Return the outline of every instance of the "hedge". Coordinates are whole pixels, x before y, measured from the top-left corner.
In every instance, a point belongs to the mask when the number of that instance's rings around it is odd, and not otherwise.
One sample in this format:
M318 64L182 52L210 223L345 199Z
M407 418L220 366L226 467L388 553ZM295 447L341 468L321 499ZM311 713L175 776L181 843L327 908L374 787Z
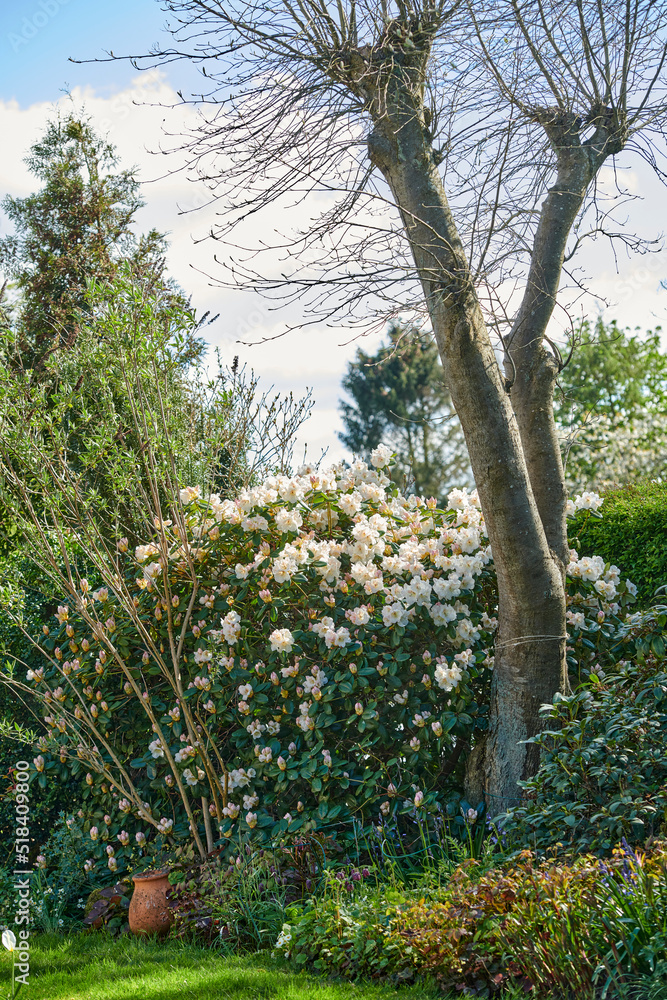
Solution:
M623 575L631 579L638 586L638 598L643 605L651 602L657 588L667 584L667 482L640 482L605 492L601 520L581 511L569 524L570 544L577 550L580 556L597 554L620 567ZM667 602L667 592L660 598Z

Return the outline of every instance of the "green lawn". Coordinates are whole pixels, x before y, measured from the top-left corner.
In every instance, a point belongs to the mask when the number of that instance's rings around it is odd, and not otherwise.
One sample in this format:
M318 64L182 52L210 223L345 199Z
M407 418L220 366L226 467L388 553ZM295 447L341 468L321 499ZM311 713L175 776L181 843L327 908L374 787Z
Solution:
M22 1000L187 1000L325 1000L433 1000L438 994L434 988L373 986L337 983L295 972L286 964L266 956L226 957L214 949L204 949L178 942L158 943L128 937L115 939L99 934L65 936L34 936L31 941L30 984L18 994ZM0 962L0 998L8 995L11 971L9 954L3 951Z

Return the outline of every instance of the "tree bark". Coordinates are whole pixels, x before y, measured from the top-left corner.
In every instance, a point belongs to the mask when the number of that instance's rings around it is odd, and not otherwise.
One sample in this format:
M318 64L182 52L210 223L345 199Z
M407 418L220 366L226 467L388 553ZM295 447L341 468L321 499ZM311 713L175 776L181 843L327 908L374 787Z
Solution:
M563 573L568 560L566 517L567 492L553 411L553 396L559 365L557 357L545 348L543 340L555 307L568 239L599 161L599 148L581 144L580 137L581 122L573 113L549 110L535 116L544 127L556 157L557 176L543 203L534 240L525 293L511 331L506 340L506 374L511 384L511 400L517 419L524 453L536 502L550 547L562 564Z
M523 742L540 730L539 707L566 685L565 646L565 601L562 562L551 549L532 488L517 421L483 317L464 252L432 154L419 103L400 83L393 92L387 87L385 111L377 117L369 141L370 160L383 173L399 209L425 295L450 394L463 428L493 554L498 579L499 622L486 759L487 810L494 815L517 801L517 782L530 776L536 768L536 752Z

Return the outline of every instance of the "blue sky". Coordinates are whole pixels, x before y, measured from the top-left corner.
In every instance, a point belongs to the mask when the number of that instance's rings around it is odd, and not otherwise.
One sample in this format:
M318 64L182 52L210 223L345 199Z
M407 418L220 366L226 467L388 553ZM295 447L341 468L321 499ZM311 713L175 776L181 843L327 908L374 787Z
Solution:
M0 7L0 94L4 100L16 100L22 108L37 102L56 100L63 89L91 84L100 95L110 96L127 86L136 73L127 62L76 65L68 61L70 57L78 59L103 58L107 49L118 55L146 51L152 44L168 42L170 37L163 29L166 18L156 0L27 0L4 0ZM185 67L179 67L179 78L185 71Z

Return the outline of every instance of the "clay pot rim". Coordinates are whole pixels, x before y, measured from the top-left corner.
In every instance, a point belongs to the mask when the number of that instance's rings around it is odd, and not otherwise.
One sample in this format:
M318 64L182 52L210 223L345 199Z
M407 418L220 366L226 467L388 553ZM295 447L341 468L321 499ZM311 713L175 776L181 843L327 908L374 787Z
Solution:
M157 872L148 871L148 872L132 875L132 880L136 883L137 881L146 882L153 881L167 877L168 877L169 872L168 868Z

